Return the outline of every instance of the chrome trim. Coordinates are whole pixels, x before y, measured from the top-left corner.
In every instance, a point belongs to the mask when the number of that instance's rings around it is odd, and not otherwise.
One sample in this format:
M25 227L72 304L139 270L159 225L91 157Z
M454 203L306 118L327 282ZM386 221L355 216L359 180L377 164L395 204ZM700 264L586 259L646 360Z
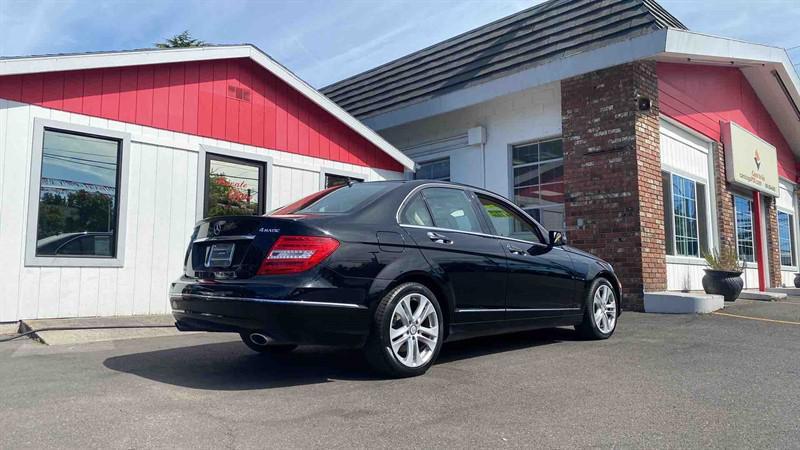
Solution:
M229 236L217 236L201 238L196 239L191 242L195 243L199 242L218 241L243 240L252 240L257 236L253 235L233 235Z
M455 312L458 313L468 313L491 312L527 312L550 311L580 311L582 308L515 308L493 309L471 308L466 309L456 309Z
M221 300L248 301L264 303L293 305L300 306L312 306L333 307L359 309L367 309L367 307L362 305L350 303L322 302L315 301L295 300L265 299L261 298L239 297L218 296L195 294L177 294L175 295L170 295L170 299L175 299L180 300L188 297L203 300Z
M480 236L496 238L545 247L561 248L558 246L551 246L544 243L527 241L498 235L451 229L432 226L432 227L408 224L402 224L400 218L400 214L403 209L410 198L419 191L425 188L434 187L441 187L482 194L491 197L517 212L537 226L544 236L547 234L542 226L525 211L507 199L495 193L476 187L439 183L426 183L412 189L406 196L401 203L396 212L395 218L398 225L404 227L462 233Z

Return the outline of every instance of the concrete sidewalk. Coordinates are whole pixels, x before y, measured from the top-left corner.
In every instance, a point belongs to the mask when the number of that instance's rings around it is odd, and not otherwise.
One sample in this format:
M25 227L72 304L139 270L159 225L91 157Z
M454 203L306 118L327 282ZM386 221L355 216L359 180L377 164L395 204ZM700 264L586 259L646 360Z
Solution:
M180 334L174 326L174 318L170 315L143 315L137 316L102 317L55 319L23 320L19 327L21 332L51 328L75 328L71 330L40 331L29 336L45 345L70 345L97 342L150 337L173 336Z

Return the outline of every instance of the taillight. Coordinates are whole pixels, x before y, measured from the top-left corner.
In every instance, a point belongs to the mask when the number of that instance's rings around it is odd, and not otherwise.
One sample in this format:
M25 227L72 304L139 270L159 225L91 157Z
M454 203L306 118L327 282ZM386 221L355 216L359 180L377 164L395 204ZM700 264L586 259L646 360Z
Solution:
M339 242L335 239L327 237L307 236L280 236L262 262L257 273L259 275L285 274L302 272L311 269L333 253L339 247Z

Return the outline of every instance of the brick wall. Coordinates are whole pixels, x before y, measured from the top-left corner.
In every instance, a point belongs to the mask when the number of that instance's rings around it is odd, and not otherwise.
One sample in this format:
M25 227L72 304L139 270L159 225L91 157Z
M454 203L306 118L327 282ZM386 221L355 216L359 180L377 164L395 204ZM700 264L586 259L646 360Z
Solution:
M656 64L649 61L640 61L583 75L562 81L562 125L564 141L565 202L567 233L570 244L595 254L613 264L623 284L623 308L642 310L643 292L666 289L666 273L659 137L659 115ZM640 112L637 102L638 95L651 98L651 110Z
M727 181L726 174L724 145L719 141L715 146L714 153L714 160L715 178L714 183L716 199L717 219L717 224L720 242L720 247L727 246L736 247L735 233L734 212L733 206L732 193L729 189L729 185Z
M782 282L778 234L777 215L777 210L776 199L771 197L761 196L765 204L766 216L766 241L769 272L767 275L769 278L769 285L772 287L780 287Z

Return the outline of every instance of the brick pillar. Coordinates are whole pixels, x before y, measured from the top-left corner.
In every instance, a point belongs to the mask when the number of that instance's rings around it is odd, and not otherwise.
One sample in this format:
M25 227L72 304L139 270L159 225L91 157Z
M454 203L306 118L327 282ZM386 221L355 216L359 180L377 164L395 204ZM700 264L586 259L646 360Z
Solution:
M628 309L642 310L644 291L666 290L665 238L659 138L659 110L657 80L655 61L640 61L590 73L562 81L562 124L564 141L565 203L567 234L570 244L590 252L612 263L623 284L623 306ZM651 109L640 112L636 99L641 96L651 99Z
M734 216L733 199L727 180L726 175L724 148L723 144L718 142L715 146L713 155L715 176L714 185L716 198L717 220L717 227L719 235L720 247L727 246L734 248L736 244Z
M772 287L780 287L782 282L778 234L777 211L776 199L772 197L762 196L765 205L765 209L767 216L765 219L766 233L766 240L765 245L767 252L767 256L769 268L769 272L767 275L769 278L769 285Z

